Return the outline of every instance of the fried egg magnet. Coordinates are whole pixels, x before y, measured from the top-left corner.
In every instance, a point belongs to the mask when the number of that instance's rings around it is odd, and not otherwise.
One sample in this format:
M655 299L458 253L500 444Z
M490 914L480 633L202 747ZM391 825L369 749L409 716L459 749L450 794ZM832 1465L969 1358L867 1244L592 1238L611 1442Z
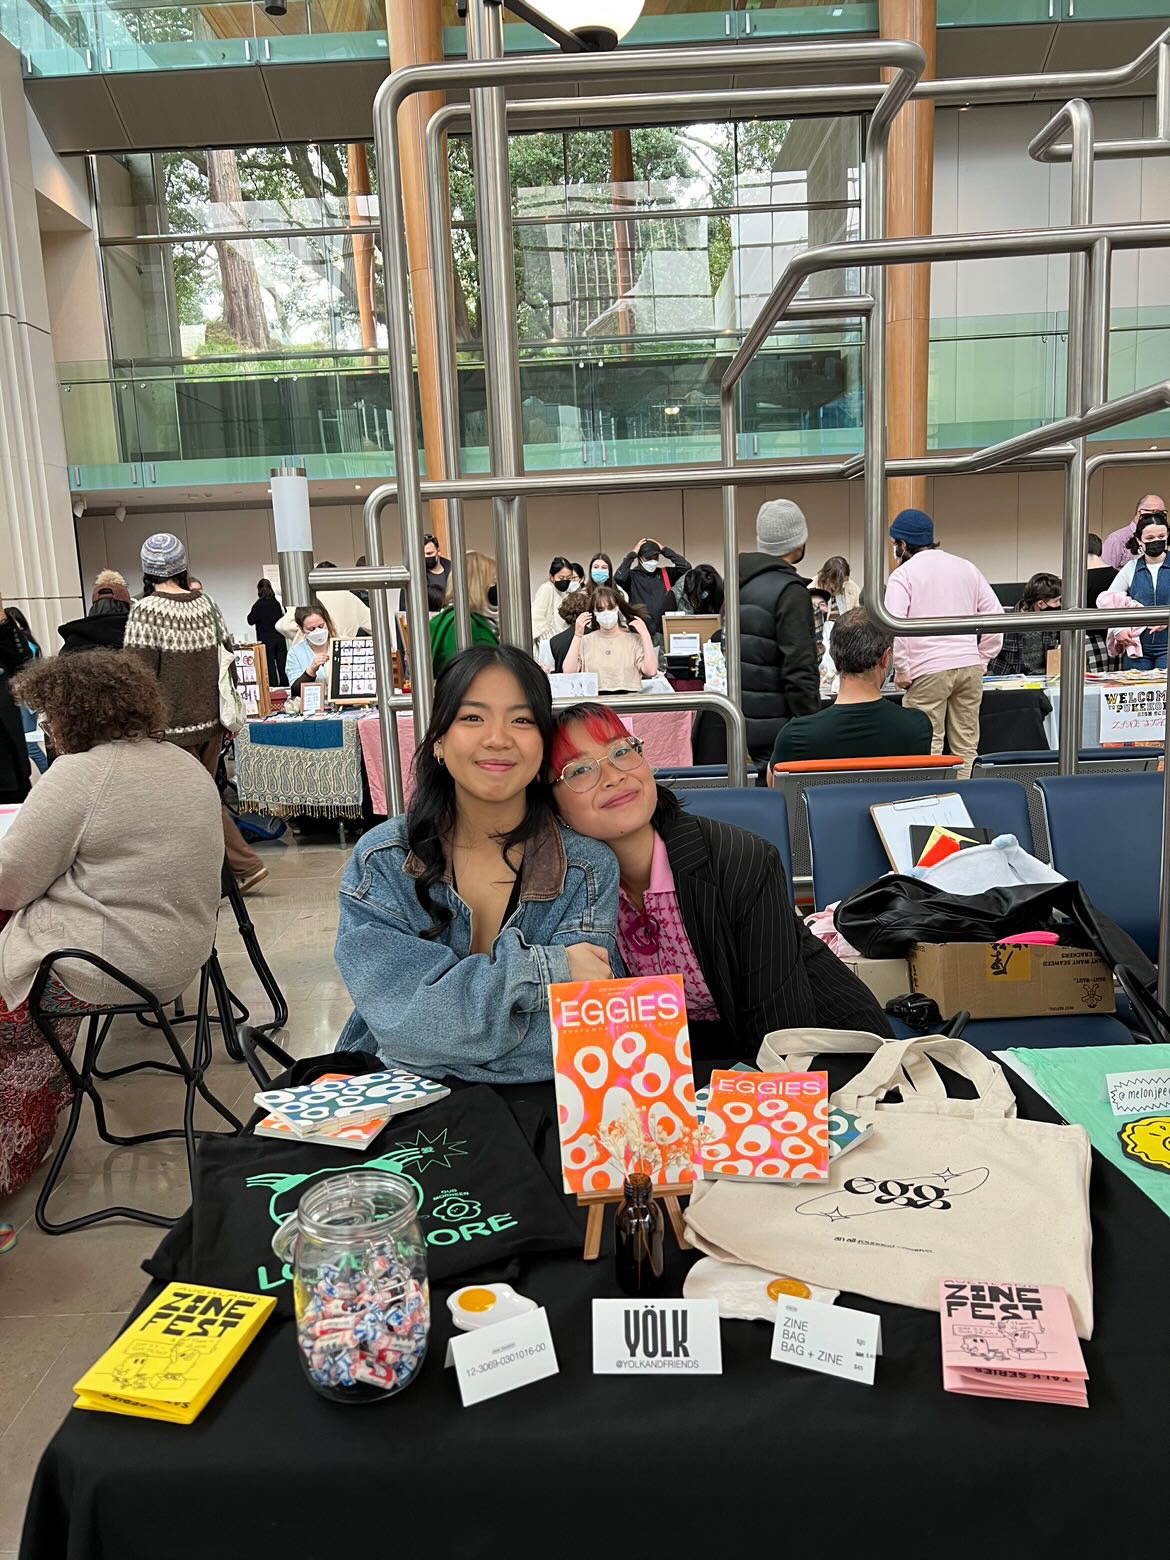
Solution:
M448 1298L447 1304L456 1327L464 1331L477 1330L505 1320L510 1320L537 1308L534 1301L518 1293L506 1282L461 1287Z
M752 1266L721 1262L708 1257L697 1262L688 1272L683 1288L684 1297L690 1299L717 1299L720 1318L775 1320L777 1300L783 1295L790 1295L827 1304L834 1302L840 1292L778 1275Z

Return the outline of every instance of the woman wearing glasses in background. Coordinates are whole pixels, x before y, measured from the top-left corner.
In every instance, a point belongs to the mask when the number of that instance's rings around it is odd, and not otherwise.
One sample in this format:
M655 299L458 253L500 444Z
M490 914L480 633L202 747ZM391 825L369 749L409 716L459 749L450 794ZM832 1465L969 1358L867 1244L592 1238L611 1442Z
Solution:
M694 1057L699 1060L754 1059L763 1036L780 1027L818 1027L861 1030L888 1036L891 1031L877 1000L829 949L811 934L793 911L783 867L775 847L748 831L686 812L671 791L658 786L637 742L612 710L599 704L581 704L558 713L552 749L553 784L561 819L576 833L607 844L619 861L618 947L628 974L682 973Z

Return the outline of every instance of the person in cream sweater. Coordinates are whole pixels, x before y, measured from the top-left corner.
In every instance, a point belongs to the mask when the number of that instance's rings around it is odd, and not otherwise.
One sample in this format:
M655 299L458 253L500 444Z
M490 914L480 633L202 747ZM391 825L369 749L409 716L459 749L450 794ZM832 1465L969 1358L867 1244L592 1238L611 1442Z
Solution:
M224 852L216 784L194 756L163 738L167 715L156 680L145 666L127 654L97 649L89 654L45 661L18 679L19 697L40 713L59 756L35 785L0 843L0 1056L0 1195L15 1191L36 1169L52 1141L58 1112L69 1100L68 1082L26 1007L42 958L62 948L84 948L123 970L165 1003L184 992L213 948ZM68 1051L76 1040L80 1007L127 1000L127 989L86 963L61 963L45 994L45 1006L63 1015L56 1022L58 1040Z

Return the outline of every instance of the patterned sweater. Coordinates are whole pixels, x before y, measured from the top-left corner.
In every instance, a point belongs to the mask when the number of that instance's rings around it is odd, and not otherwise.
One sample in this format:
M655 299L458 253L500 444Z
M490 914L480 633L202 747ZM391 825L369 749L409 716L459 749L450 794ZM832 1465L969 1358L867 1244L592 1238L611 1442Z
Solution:
M208 596L191 592L161 593L156 591L133 604L127 621L124 644L126 650L140 657L157 676L168 713L167 740L187 749L199 748L219 730L219 656L217 640L218 610Z

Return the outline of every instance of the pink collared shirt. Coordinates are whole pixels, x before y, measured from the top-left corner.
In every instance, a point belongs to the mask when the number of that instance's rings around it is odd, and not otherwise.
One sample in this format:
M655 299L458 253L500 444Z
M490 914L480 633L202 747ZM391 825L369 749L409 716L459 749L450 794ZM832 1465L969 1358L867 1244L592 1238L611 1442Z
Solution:
M683 977L687 1015L690 1022L718 1020L720 1016L706 983L683 923L666 845L661 836L655 833L650 883L643 896L643 909L640 913L623 889L619 895L617 941L627 972L632 975L679 974Z
M905 619L952 616L1001 615L1004 609L981 572L969 561L938 549L919 552L896 568L886 584L885 608L895 617ZM975 635L897 637L894 644L895 672L911 681L926 674L970 666L985 666L1002 650L1003 633Z
M1130 551L1126 544L1132 538L1135 524L1132 520L1107 536L1103 543L1101 556L1104 563L1116 570L1120 570L1128 563L1134 562L1135 554Z

